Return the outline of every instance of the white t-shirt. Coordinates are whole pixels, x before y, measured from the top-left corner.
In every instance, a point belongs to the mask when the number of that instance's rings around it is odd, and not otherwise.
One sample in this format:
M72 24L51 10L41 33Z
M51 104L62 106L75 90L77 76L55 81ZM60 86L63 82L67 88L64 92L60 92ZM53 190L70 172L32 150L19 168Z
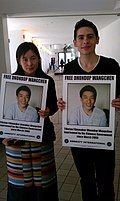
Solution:
M93 126L106 127L107 125L107 121L105 113L100 109L96 107L94 107L93 112L89 115L86 114L83 109L82 106L79 106L73 110L70 114L70 116L68 120L68 124L71 125L82 125L87 126L85 125Z
M37 110L34 108L28 105L28 106L24 112L21 112L19 108L17 103L15 103L13 104L6 109L4 117L5 119L16 120L24 121L29 122L38 122L38 117Z

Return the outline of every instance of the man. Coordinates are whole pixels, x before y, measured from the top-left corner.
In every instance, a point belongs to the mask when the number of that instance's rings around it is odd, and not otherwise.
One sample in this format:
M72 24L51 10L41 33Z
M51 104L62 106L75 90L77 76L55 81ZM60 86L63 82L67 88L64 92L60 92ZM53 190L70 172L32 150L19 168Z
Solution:
M93 86L89 85L85 85L80 91L80 95L81 105L76 108L70 113L69 124L74 125L94 126L103 127L107 126L107 121L105 113L100 109L96 107L95 108L95 103L97 94L96 90Z
M16 90L16 98L17 102L12 104L12 105L9 106L5 112L4 118L6 119L15 120L31 122L38 122L38 117L37 110L29 105L29 103L31 95L31 91L29 87L25 85L21 86Z
M115 201L114 186L113 182L114 180L115 156L115 150L106 150L98 149L82 148L72 147L71 149L75 164L77 169L80 176L82 191L82 195L83 201ZM97 55L95 51L96 46L99 42L99 37L97 27L91 22L85 19L82 19L76 23L74 31L74 38L73 42L75 47L77 48L80 53L80 57L72 61L64 66L64 74L72 75L77 74L81 75L100 74L116 75L116 98L112 102L112 106L120 110L120 70L119 65L114 59L101 56ZM63 110L66 106L64 100L58 99L58 105L59 109Z

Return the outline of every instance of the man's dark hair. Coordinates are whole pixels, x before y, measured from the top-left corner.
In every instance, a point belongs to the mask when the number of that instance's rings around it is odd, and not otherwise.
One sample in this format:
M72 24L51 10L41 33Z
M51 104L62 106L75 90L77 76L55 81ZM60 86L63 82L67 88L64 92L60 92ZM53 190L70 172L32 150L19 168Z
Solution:
M30 88L25 85L23 85L19 87L16 91L16 95L17 97L20 91L24 91L28 92L29 98L31 97L31 92Z
M98 30L96 26L90 21L87 20L83 18L83 19L79 21L75 24L74 33L74 40L76 40L77 33L78 29L84 27L88 27L92 28L96 37L98 37Z
M96 99L97 93L96 89L92 86L91 85L87 85L83 87L80 91L80 96L82 99L82 96L85 91L89 91L93 93L95 99Z

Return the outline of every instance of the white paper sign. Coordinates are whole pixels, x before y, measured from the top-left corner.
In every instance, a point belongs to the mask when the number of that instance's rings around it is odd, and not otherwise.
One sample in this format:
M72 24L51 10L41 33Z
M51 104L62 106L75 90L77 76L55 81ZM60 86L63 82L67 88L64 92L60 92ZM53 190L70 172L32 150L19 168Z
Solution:
M115 98L116 84L116 75L63 75L63 99L66 103L66 106L62 114L62 142L63 146L76 147L90 148L97 149L103 149L114 150L114 142L115 120L115 109L111 105L112 100ZM90 102L91 100L84 104L86 97L85 95L84 100L80 98L80 94L87 86L91 86L95 89L97 94L96 99L94 103L94 107L93 111L89 113ZM87 107L87 114L85 107Z
M10 138L20 140L37 141L41 142L43 133L44 119L38 115L38 111L40 108L44 110L46 106L46 99L47 93L48 81L47 79L32 77L22 76L7 74L2 74L1 89L1 97L0 118L0 138ZM20 90L19 96L19 98L17 94L20 89L21 91L21 87L25 87L29 88L31 93L30 97L28 96L28 92L23 91L26 89L22 88L22 94ZM26 102L28 102L27 108L26 106Z

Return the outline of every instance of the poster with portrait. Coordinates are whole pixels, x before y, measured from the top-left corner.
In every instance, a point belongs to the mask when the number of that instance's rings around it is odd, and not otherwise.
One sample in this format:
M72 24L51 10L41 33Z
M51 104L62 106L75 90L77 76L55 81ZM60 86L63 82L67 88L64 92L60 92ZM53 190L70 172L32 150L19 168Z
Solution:
M114 150L114 134L115 126L114 128L115 122L115 108L112 107L111 102L115 98L116 80L116 75L63 75L63 99L66 103L66 106L62 113L62 142L63 146L76 147L88 148Z
M42 140L43 129L44 123L44 118L40 117L38 113L39 109L40 109L44 110L46 105L46 100L48 84L48 80L47 79L32 77L22 76L7 74L2 74L1 89L1 97L0 118L0 138L7 138L20 140L35 141L41 142Z

